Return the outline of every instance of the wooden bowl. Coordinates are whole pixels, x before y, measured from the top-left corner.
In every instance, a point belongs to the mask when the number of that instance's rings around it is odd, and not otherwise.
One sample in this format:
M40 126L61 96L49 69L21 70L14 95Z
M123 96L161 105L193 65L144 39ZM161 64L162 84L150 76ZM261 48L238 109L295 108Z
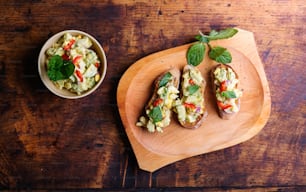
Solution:
M76 99L85 97L92 93L100 86L104 79L106 74L107 66L107 61L105 53L102 47L98 41L93 37L87 33L77 30L66 30L58 33L49 38L43 46L40 52L38 59L38 69L40 77L45 86L54 94L63 98L70 99ZM87 91L79 95L75 93L69 91L65 89L60 89L54 85L54 84L49 78L47 74L46 59L46 52L48 48L49 48L62 37L65 33L69 33L73 35L79 35L86 36L91 40L93 45L92 45L91 49L93 49L97 54L101 62L100 70L100 74L101 76L99 80L94 87Z

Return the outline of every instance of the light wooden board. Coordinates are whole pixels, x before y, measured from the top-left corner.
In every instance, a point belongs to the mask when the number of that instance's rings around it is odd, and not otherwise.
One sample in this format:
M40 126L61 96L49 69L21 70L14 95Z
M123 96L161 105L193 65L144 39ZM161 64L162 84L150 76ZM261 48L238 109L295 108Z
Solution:
M200 128L191 130L183 128L178 124L174 117L171 123L162 133L150 133L145 130L135 125L152 93L154 79L160 74L173 67L181 69L186 65L186 52L190 44L181 46L158 52L143 58L134 63L124 74L119 83L117 91L117 101L120 114L124 127L137 159L140 168L144 170L152 172L166 165L182 159L226 148L241 143L255 136L264 126L269 118L271 107L271 101L270 92L265 74L264 69L258 54L254 38L253 33L238 28L239 32L235 36L229 39L213 41L212 45L219 45L228 48L232 55L233 59L231 65L239 75L240 81L239 88L243 90L243 95L241 99L241 108L239 113L231 120L223 120L219 118L214 98L212 92L211 82L209 78L209 72L217 63L209 59L206 52L205 60L198 66L207 82L205 93L206 104L208 109L208 116Z

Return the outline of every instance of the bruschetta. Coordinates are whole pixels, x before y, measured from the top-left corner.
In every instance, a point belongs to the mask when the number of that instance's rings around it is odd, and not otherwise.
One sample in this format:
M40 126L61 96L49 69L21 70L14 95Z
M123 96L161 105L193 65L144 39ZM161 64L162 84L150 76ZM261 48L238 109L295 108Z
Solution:
M186 65L183 70L181 81L180 90L180 98L176 100L175 106L175 110L177 114L177 118L179 122L183 127L192 129L200 126L207 115L207 110L205 104L204 94L206 83L200 71L195 67L191 65Z
M172 109L175 102L179 95L179 90L178 90L180 78L180 70L174 68L160 75L154 82L154 89L152 96L149 101L145 108L145 115L140 117L138 123L137 121L136 126L145 127L149 132L153 132L157 131L159 132L163 132L163 128L167 127L171 121Z
M227 120L232 118L239 112L240 108L240 98L242 95L242 91L238 89L238 85L239 81L238 75L231 66L222 64L217 64L211 71L211 79L213 92L215 97L219 116L223 119L227 119Z

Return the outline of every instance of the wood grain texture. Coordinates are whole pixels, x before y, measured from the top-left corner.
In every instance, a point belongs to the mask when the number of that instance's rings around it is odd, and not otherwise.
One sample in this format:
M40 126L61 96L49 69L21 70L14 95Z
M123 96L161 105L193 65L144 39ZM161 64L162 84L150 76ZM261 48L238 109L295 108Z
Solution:
M209 82L204 95L208 112L208 116L201 126L195 130L184 129L177 122L175 117L172 118L171 124L163 129L164 133L150 133L145 130L140 128L135 125L143 111L152 93L153 85L153 81L161 74L170 69L182 70L186 64L186 54L190 44L177 47L158 52L145 57L135 62L124 74L120 80L117 92L117 101L120 114L126 132L134 150L140 168L152 172L168 164L185 158L226 148L243 142L255 136L265 125L270 115L271 107L271 102L270 91L264 70L257 51L253 33L238 28L239 32L232 38L215 42L210 42L212 46L219 46L226 47L231 53L232 57L232 61L231 65L240 76L239 89L243 90L243 95L241 99L241 108L236 118L226 121L219 118L212 89L210 76L211 70L215 67L217 63L209 59L207 53L202 63L198 67L206 82Z
M23 1L0 1L0 156L0 189L32 189L101 188L112 190L138 190L181 190L199 191L204 189L210 191L306 191L306 167L305 92L306 88L304 66L305 56L306 6L304 0L293 0L275 1L271 0L243 1L234 0L230 1L217 0L213 1L157 1L153 2L141 1L117 0L104 2L96 0L82 1L69 1L61 0L49 1L41 0ZM198 30L208 32L211 28L222 29L230 26L236 26L253 32L265 70L271 91L272 109L269 121L262 131L248 142L226 149L186 159L167 166L151 174L139 169L135 157L121 123L116 101L116 90L120 78L130 65L141 58L158 51L192 42ZM62 99L49 92L40 81L37 70L37 60L40 49L45 41L54 34L65 29L77 29L90 33L104 46L108 61L108 69L106 77L101 87L88 97L73 101Z

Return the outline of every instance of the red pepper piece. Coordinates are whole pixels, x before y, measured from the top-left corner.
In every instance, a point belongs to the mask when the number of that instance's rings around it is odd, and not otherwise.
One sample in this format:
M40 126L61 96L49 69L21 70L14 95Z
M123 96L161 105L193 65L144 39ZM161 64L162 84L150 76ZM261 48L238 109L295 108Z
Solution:
M225 104L219 101L217 101L218 106L223 110L227 109L228 108L232 107L233 106L229 104Z
M67 51L67 50L71 49L72 46L75 42L74 38L73 40L72 38L69 43L65 46L64 47L63 49Z
M227 87L226 86L226 81L222 81L220 84L220 92L226 91Z
M192 80L194 79L189 79L189 84L194 85L196 83Z
M157 98L153 103L154 108L155 107L159 105L163 102L163 99L159 98Z
M83 56L79 55L75 57L72 61L73 64L76 65L77 65L79 61L82 57Z
M65 55L62 55L62 59L67 61L68 59L69 61L69 56L67 54L63 54Z
M76 70L76 74L77 76L80 80L80 82L83 82L83 78L82 73L78 70Z
M100 67L100 63L96 62L95 65L96 68L99 68Z
M192 103L185 103L183 104L186 108L195 109L196 109L196 105Z

